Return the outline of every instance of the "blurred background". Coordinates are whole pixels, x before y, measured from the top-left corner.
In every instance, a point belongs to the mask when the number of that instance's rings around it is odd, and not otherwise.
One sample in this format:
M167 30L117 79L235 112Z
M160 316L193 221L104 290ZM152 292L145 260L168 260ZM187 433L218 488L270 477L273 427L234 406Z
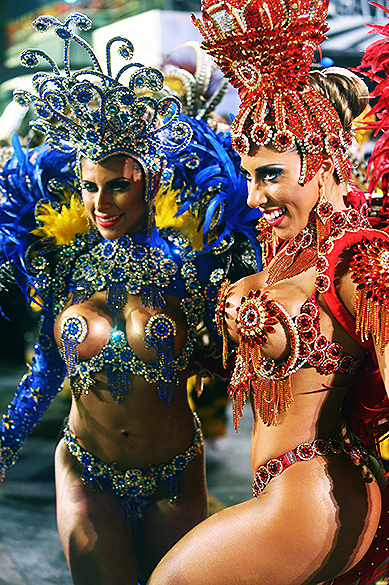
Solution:
M93 20L93 28L82 35L92 46L100 62L105 63L105 43L116 35L128 37L135 46L134 60L148 65L161 66L176 47L187 41L201 41L200 36L192 24L190 13L200 11L200 0L62 0L51 2L44 0L0 0L0 144L3 160L7 158L11 134L16 130L26 144L32 112L12 102L12 91L17 88L30 89L33 71L20 66L19 53L27 47L39 48L49 53L60 66L62 59L62 44L51 30L42 35L32 29L31 23L39 14L51 14L62 20L71 12L83 12ZM65 390L56 399L24 447L19 462L8 474L0 489L0 585L72 585L56 531L53 456L56 440L69 407L69 393ZM237 436L232 426L230 406L227 402L224 384L207 380L202 396L198 400L194 388L187 389L202 420L206 442L208 484L214 507L231 505L250 498L252 477L249 460L251 415L247 407L240 431ZM3 313L0 317L0 417L11 399L31 357L39 315L25 301L11 285L6 292L0 288L0 306ZM328 40L322 44L322 56L317 54L317 67L333 65L347 67L358 67L364 48L374 40L365 24L388 24L386 13L364 0L330 0ZM365 131L358 131L352 153L355 178L361 188L366 189L366 164L375 139ZM215 111L223 120L230 121L237 111L239 100L234 89L229 85L227 92ZM76 45L71 54L72 68L77 69L89 66L88 54ZM389 7L389 0L380 3ZM43 60L39 67L44 70L45 64Z

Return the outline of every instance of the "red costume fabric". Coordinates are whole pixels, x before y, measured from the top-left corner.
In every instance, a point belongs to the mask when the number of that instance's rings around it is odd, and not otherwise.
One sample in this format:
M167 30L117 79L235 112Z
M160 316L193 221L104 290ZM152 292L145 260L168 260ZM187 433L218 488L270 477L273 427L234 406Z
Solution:
M366 242L373 241L376 237L388 243L389 237L385 232L371 230L348 233L334 243L334 248L327 256L329 263L326 273L331 281L330 289L322 294L333 315L346 331L364 347L372 351L371 358L366 364L366 371L359 376L350 390L343 405L344 412L352 430L361 438L370 452L377 454L377 447L380 439L389 430L389 402L382 379L375 360L373 344L370 338L366 341L361 341L361 336L356 330L355 320L342 303L335 291L334 278L335 268L340 256L345 250L354 246L363 240ZM334 580L333 585L350 585L356 583L360 585L374 585L378 579L387 576L389 572L389 486L382 491L382 511L379 526L374 539L368 551L360 562L353 568ZM374 272L374 265L370 268Z

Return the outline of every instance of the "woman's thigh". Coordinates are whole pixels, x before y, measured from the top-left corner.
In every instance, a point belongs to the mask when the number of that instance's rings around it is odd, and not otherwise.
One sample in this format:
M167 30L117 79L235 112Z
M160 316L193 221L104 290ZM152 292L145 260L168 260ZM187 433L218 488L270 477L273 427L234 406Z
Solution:
M133 551L133 537L130 524L126 519L125 512L113 494L108 491L98 493L90 486L83 484L80 478L79 464L68 451L62 440L57 447L55 459L56 476L57 512L58 530L65 555L75 585L134 585L138 584Z
M138 574L146 581L152 571L161 559L170 549L176 543L195 526L206 518L208 514L208 505L205 474L205 466L203 454L199 454L195 459L191 461L185 470L183 492L174 503L165 498L165 488L163 483L151 500L150 504L144 509L144 517L139 529L138 543L135 553L138 570Z
M339 456L328 463L322 458L294 465L277 478L273 479L260 497L221 511L203 522L182 539L164 558L151 577L149 585L313 585L329 580L348 569L366 550L374 536L380 513L380 500L379 489L375 482L367 483L362 476L361 469L354 466L346 456Z
M173 504L166 499L163 481L143 511L143 517L139 524L135 543L130 524L126 517L124 509L111 491L95 492L92 487L84 484L80 478L81 466L69 452L62 440L57 447L56 456L57 523L63 548L75 585L112 585L136 585L138 578L146 581L158 563L174 544L207 516L207 499L204 457L200 454L185 468L183 492Z

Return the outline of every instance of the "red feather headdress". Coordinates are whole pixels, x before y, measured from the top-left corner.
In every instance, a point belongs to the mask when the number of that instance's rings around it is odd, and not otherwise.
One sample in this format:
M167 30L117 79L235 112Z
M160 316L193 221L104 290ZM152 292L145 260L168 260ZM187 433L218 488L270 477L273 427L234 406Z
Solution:
M348 181L350 169L347 154L352 138L343 128L337 113L326 98L310 87L307 80L315 50L326 37L328 26L325 21L329 0L215 0L202 0L202 12L203 22L192 15L194 23L205 39L202 44L203 48L211 54L232 85L238 89L241 100L239 112L231 126L232 145L240 154L249 152L250 144L265 145L270 143L280 151L286 151L296 144L301 154L302 164L299 183L304 184L314 177L323 159L324 152L334 157L337 173L341 181Z

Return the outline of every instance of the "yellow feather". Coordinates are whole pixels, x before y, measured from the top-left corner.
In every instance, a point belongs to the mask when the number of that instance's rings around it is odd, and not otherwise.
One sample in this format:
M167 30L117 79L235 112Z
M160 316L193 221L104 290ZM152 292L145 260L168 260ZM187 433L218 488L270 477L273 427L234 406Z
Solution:
M77 233L86 233L88 230L88 224L85 210L78 196L72 190L67 190L64 194L64 202L59 211L53 208L52 203L43 203L37 208L36 218L42 225L32 233L45 237L54 237L57 245L67 245L72 241Z
M203 230L198 231L199 219L190 210L177 217L173 217L178 210L176 201L176 197L180 190L173 190L170 183L167 187L161 187L157 194L155 203L156 207L156 224L158 228L169 227L179 229L184 236L188 238L193 248L198 251L203 249Z

